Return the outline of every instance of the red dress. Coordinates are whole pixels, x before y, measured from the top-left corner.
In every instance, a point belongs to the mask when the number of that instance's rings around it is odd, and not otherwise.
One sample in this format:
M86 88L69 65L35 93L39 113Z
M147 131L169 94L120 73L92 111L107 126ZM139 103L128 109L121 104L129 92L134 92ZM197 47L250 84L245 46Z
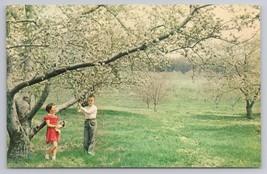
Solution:
M47 127L46 136L46 143L50 143L55 141L58 142L59 140L59 136L60 136L59 132L57 132L55 128L51 127ZM49 114L44 117L45 122L46 120L50 120L50 124L57 125L58 123L58 119L60 119L56 116L52 116L51 114Z

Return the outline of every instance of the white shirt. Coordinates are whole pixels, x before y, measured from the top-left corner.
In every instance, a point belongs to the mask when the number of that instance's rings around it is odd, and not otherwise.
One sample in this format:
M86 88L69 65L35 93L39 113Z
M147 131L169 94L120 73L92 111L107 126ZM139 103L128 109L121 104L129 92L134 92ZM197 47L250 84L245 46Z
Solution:
M96 119L97 111L97 107L94 105L91 106L81 107L81 109L85 115L85 119Z

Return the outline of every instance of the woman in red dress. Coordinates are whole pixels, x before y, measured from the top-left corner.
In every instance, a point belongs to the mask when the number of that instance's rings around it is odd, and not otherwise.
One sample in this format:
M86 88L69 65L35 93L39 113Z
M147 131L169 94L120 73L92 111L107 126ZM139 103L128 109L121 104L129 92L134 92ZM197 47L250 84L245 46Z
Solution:
M49 103L46 107L46 111L50 114L47 114L44 118L44 119L46 122L47 127L46 136L46 142L47 144L51 143L51 147L48 150L45 155L45 159L50 159L49 156L52 155L52 160L55 160L56 158L57 151L58 147L58 142L60 138L60 136L59 132L56 131L56 128L60 128L59 129L63 126L59 124L58 123L58 119L59 119L55 114L57 110L56 111L56 107L54 103Z

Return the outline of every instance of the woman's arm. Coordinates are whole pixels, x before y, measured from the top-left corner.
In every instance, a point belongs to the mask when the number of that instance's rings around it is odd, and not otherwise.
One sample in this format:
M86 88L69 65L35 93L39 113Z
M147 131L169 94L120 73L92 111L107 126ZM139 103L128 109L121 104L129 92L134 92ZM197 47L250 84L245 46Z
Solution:
M56 125L50 124L50 120L46 120L46 123L47 127L56 128L58 126Z

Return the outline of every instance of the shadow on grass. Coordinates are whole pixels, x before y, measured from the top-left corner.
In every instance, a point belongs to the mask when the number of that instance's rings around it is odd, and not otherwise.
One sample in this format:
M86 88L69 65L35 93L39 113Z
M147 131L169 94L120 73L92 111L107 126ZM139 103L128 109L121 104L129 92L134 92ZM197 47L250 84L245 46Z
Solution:
M105 110L100 110L98 111L98 115L104 116L108 115L109 116L119 116L134 117L143 117L144 115L131 112L124 111L112 110L107 110L103 109Z
M212 114L208 115L195 115L191 116L191 118L201 120L213 120L230 121L239 121L250 120L248 119L246 118L245 114L231 115L217 115ZM255 113L254 118L251 119L251 120L256 119L260 119L260 114L256 114Z
M145 115L140 114L126 111L122 111L106 109L99 109L97 114L99 118L103 116L110 116L108 117L116 116L133 117L144 117ZM64 110L58 113L57 115L62 116L68 116L66 117L71 116L80 114L82 114L77 112L77 109L73 108L69 108L69 109ZM44 111L39 111L38 115L39 114L44 115L47 113Z

